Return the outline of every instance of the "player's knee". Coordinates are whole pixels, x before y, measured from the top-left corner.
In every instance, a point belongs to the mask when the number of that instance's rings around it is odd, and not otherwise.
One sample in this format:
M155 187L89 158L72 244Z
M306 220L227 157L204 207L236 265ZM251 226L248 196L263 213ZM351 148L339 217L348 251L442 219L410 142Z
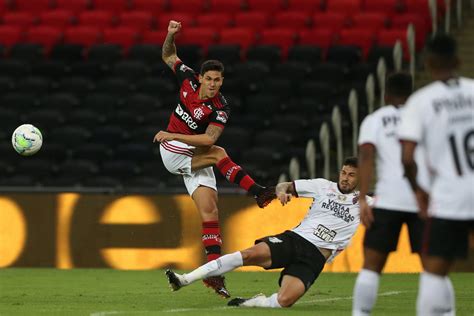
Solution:
M215 144L212 148L212 152L214 157L216 158L216 162L219 161L228 156L227 153L224 148L223 148L219 146L215 146Z
M297 299L291 295L290 295L283 293L279 293L277 297L278 303L279 303L281 307L290 307L295 303Z

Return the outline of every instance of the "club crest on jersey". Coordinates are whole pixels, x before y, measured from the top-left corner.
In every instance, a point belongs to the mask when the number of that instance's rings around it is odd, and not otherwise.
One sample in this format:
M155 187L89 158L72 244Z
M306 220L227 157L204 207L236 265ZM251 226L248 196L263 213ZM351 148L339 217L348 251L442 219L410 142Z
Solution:
M216 120L217 120L225 124L227 121L228 117L226 113L227 112L221 111L217 111L217 115Z
M199 120L204 116L204 111L200 108L196 108L195 110L194 108L193 115L194 113L194 118L195 118Z
M354 205L358 203L359 199L359 195L355 195L353 198L352 202Z

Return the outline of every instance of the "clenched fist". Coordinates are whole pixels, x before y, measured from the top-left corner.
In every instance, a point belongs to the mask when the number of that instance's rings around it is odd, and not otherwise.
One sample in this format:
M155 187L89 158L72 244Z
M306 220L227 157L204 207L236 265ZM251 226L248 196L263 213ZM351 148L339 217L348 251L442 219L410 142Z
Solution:
M181 23L173 20L170 20L168 28L168 33L173 34L175 34L179 32L181 28Z

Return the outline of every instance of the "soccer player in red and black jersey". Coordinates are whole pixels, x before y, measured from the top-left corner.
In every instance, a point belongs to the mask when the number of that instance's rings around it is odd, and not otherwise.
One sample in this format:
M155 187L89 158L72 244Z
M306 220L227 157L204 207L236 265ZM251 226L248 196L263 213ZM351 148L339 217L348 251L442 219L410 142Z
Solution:
M221 134L228 120L230 113L230 108L225 98L219 91L223 83L224 66L218 60L209 60L203 63L198 76L178 58L174 38L181 28L181 23L171 20L168 27L168 33L162 48L162 57L164 61L175 73L180 85L179 98L177 106L171 116L167 130L158 132L154 138L154 142L160 142L160 151L164 165L172 173L182 175L188 192L194 201L203 221L202 241L206 251L208 261L216 259L221 255L221 238L218 220L217 193L216 183L212 166L216 166L229 182L238 184L242 188L251 193L255 198L259 207L264 207L276 197L274 188L266 188L259 185L238 165L233 162L222 147L214 145ZM225 286L223 276L209 278L204 280L205 285L214 289L216 293L226 298L230 296Z

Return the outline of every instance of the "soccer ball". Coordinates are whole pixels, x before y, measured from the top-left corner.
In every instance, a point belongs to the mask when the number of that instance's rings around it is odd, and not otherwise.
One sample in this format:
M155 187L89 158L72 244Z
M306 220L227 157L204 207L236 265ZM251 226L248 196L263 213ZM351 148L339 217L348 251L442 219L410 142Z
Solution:
M34 126L30 124L24 124L15 129L12 136L12 145L16 152L23 156L29 156L34 154L38 152L42 146L43 138L41 133L39 129Z

